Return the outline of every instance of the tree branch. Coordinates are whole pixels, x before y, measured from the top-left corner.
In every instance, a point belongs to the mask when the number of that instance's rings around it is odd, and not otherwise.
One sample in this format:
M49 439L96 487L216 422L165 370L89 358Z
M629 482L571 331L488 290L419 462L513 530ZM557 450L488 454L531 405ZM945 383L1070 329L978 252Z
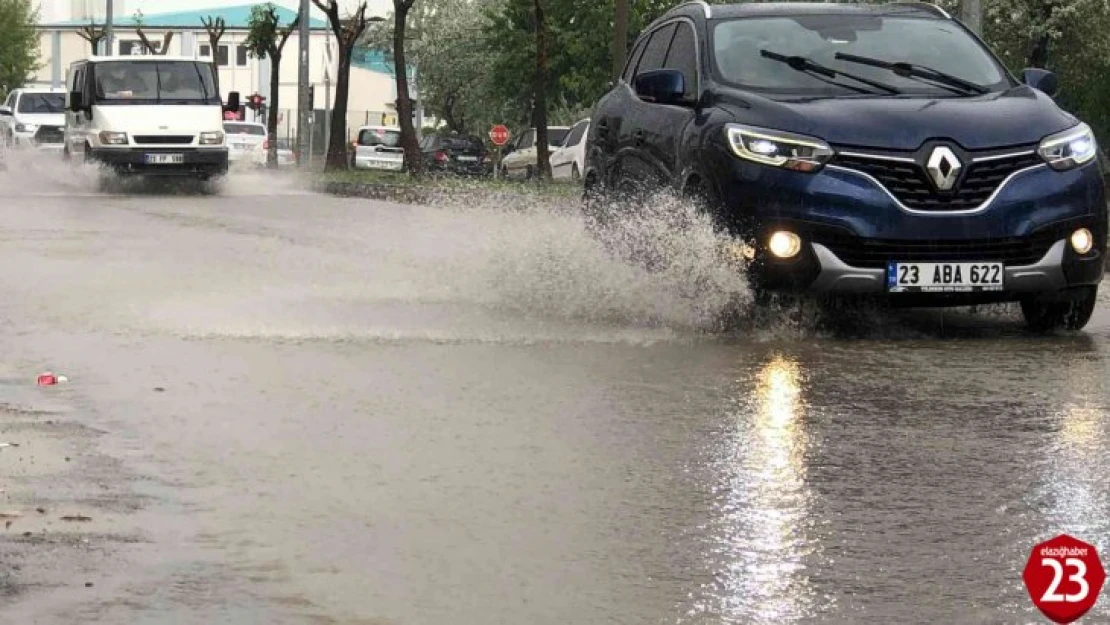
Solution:
M292 21L288 27L281 32L279 40L275 44L275 50L271 52L272 55L274 51L279 55L293 32L296 31L300 23L300 14L298 13L296 18Z

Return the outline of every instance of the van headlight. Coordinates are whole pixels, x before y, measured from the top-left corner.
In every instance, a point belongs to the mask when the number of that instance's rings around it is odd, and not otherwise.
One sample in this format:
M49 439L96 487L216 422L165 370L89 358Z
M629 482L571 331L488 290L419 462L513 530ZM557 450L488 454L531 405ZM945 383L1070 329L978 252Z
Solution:
M1077 167L1093 160L1097 154L1097 144L1092 131L1086 123L1080 123L1079 125L1062 132L1049 136L1042 140L1037 149L1038 154L1053 168L1057 170L1065 170Z
M753 127L735 124L731 124L725 127L729 144L734 154L741 158L762 164L784 168L802 172L812 172L817 170L833 156L834 152L825 142L817 138L781 131Z
M101 131L98 136L101 143L105 145L126 145L128 142L128 138L126 133L122 132L106 131Z
M200 145L221 145L224 141L224 133L220 131L213 131L211 132L202 132L200 135Z
M14 131L22 133L34 132L37 130L37 126L35 124L21 123L16 123L14 126Z

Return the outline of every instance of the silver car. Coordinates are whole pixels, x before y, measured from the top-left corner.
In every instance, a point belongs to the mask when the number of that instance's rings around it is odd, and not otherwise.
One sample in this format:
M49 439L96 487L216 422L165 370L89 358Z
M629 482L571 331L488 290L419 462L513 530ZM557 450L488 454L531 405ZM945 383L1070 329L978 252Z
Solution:
M352 145L352 166L356 169L372 169L390 171L401 171L404 166L404 152L401 146L401 131L398 127L378 126L364 126L359 128L358 136Z

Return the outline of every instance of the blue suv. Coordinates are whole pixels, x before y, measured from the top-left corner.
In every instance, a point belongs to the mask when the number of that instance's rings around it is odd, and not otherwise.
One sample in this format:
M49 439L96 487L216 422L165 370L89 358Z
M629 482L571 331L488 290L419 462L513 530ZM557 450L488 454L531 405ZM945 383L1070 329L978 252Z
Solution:
M1092 129L1055 104L1056 76L1044 70L1028 69L1018 81L976 35L935 5L923 3L855 4L757 3L719 6L693 1L674 8L647 27L635 43L623 75L595 107L589 132L584 182L589 210L605 212L603 197L645 197L644 191L667 187L696 200L736 242L733 251L748 260L751 283L758 293L874 294L895 305L940 306L1019 301L1028 326L1038 330L1081 329L1092 315L1104 269L1107 240L1107 211L1103 168Z

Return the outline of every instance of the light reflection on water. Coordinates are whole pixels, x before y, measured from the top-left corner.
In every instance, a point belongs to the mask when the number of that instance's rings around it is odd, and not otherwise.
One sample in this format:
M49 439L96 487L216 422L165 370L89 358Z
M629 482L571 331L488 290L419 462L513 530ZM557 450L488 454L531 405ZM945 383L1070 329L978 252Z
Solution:
M800 620L814 613L817 600L804 561L814 552L817 542L811 531L814 494L807 482L806 450L811 444L806 422L805 373L801 362L791 355L771 354L756 371L753 379L744 381L744 395L736 400L729 422L734 431L727 433L715 462L722 488L717 494L717 512L712 533L718 541L710 549L709 559L716 568L712 585L701 589L702 597L695 601L687 616L710 617L732 623L780 623Z

